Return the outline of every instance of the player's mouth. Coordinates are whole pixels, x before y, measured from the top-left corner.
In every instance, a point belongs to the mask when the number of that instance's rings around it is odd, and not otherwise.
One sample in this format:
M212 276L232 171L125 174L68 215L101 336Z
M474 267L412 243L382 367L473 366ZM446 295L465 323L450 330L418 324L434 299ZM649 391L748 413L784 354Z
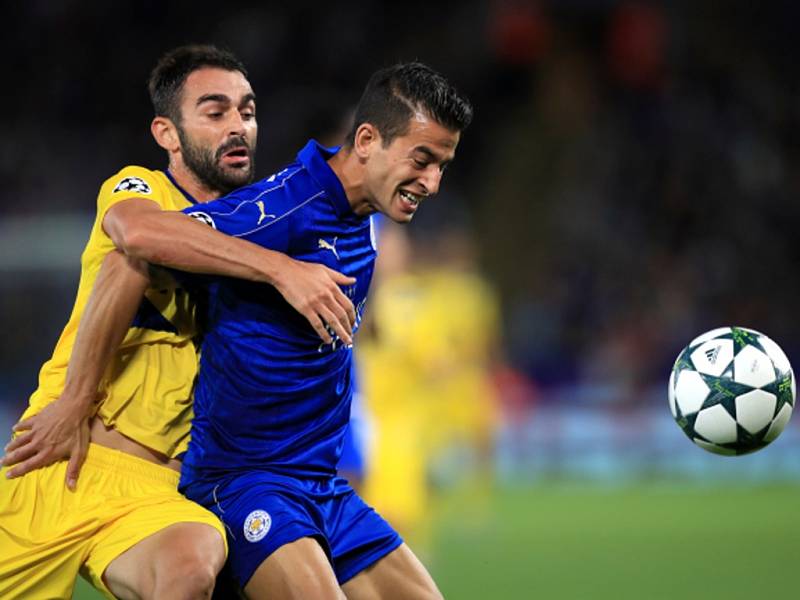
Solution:
M240 168L245 167L250 161L250 149L246 146L237 146L226 151L220 156L223 163L229 166Z
M401 211L407 214L414 214L416 211L423 197L422 195L414 194L405 190L399 190L398 195L400 199L400 207Z

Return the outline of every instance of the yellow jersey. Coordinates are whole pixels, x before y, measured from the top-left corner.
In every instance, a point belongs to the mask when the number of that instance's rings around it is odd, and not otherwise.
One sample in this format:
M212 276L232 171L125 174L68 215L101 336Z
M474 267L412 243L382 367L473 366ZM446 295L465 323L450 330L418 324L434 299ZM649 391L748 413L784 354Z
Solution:
M185 451L188 443L192 416L192 391L198 365L195 337L194 304L187 293L169 276L163 276L147 290L132 324L106 371L99 389L103 398L96 413L104 423L137 442L172 458ZM72 313L57 343L51 359L44 364L40 372L38 389L33 393L23 418L33 415L60 396L64 388L68 364L82 316L104 258L116 246L101 227L105 214L115 203L132 198L140 198L156 202L163 210L180 210L194 203L164 172L154 171L137 166L128 166L104 182L98 195L96 218L81 259L81 273L77 296Z
M466 444L476 448L485 447L496 422L496 404L489 374L492 345L499 326L498 303L491 287L479 275L439 268L425 272L398 274L379 282L372 298L371 312L376 334L374 340L360 340L358 356L366 402L375 420L377 437L364 488L364 498L405 534L417 530L431 504L427 470L431 460L451 445Z

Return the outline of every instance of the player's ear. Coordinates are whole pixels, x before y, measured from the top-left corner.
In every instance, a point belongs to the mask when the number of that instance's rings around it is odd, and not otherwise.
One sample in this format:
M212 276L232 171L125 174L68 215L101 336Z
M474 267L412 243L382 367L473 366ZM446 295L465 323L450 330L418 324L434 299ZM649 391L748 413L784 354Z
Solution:
M355 133L353 147L356 154L359 158L366 159L370 153L375 144L381 144L381 137L377 129L374 125L365 122L359 125Z
M151 132L157 144L169 152L177 152L180 148L180 142L175 125L169 118L158 116L153 119L151 126Z

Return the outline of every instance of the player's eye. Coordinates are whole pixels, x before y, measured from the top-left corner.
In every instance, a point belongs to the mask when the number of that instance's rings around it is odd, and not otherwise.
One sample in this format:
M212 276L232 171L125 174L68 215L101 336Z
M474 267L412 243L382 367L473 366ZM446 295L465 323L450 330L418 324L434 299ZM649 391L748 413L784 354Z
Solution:
M419 168L422 169L426 168L428 164L427 161L425 161L421 159L414 158L413 161L414 165Z

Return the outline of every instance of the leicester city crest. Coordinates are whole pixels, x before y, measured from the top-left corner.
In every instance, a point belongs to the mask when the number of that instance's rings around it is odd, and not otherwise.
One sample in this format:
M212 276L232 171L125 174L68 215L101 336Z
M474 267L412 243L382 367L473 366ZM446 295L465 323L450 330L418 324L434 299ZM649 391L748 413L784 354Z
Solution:
M264 538L270 530L271 524L271 517L265 510L254 510L245 518L243 529L246 539L250 542L257 542Z

